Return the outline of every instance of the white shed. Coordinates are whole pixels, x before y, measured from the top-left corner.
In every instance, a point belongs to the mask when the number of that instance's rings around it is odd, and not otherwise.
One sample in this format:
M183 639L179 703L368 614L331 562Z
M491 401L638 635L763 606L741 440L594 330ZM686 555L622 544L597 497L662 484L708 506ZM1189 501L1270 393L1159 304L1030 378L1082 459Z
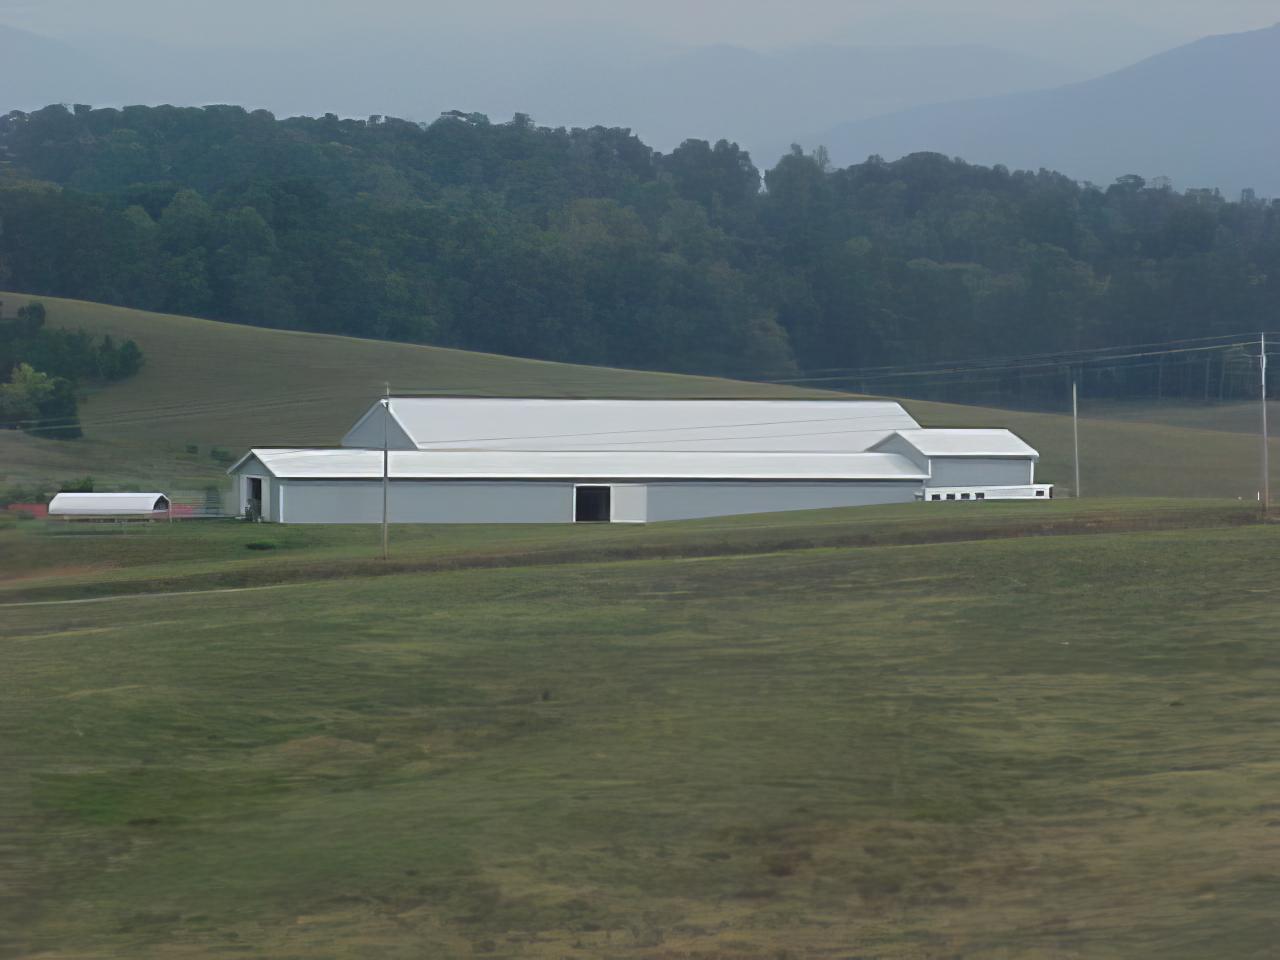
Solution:
M151 518L168 515L171 506L168 496L157 492L145 492L139 493L128 492L124 493L58 493L49 504L49 515L70 518Z

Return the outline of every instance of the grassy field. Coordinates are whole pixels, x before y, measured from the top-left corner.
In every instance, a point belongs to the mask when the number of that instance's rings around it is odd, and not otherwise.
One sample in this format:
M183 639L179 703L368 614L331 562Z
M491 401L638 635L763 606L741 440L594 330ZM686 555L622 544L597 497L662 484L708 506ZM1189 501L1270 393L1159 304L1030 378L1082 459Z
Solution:
M208 454L214 446L240 453L249 446L334 445L389 382L396 391L527 396L688 397L799 396L812 392L725 380L542 362L462 351L236 325L43 296L51 324L136 340L144 351L146 365L138 376L93 393L81 411L86 439L68 444L0 432L0 470L14 478L95 475L112 482L199 486L223 476ZM31 298L19 294L0 293L8 314ZM194 457L184 452L189 444L199 448Z
M398 535L397 556L438 567L333 579L330 564L368 573L372 530L187 524L91 538L28 522L0 528L7 601L66 580L71 595L90 596L96 579L133 578L120 589L166 589L240 565L285 563L293 572L272 589L0 607L4 759L0 953L47 958L388 957L884 958L1264 958L1279 940L1280 764L1276 760L1279 529L1248 520L1239 505L1132 502L981 505L971 511L881 508L620 530L457 528ZM278 542L265 559L245 544L268 535Z
M54 482L91 474L107 487L157 487L167 491L194 492L211 483L225 484L221 466L209 457L214 447L238 454L249 446L334 444L389 380L394 390L468 394L647 397L772 397L820 395L785 387L715 379L548 363L443 349L249 327L45 297L51 323L138 340L147 358L146 367L136 378L95 392L82 408L86 438L73 442L40 440L0 430L0 485L37 480ZM1249 410L1238 405L1195 408L1086 408L1081 428L1082 484L1087 495L1254 498L1258 488L1258 443L1248 434ZM906 405L925 426L1008 426L1042 451L1040 476L1065 488L1072 484L1071 423L1067 416L910 401ZM5 292L0 297L9 313L30 298Z
M760 552L831 547L870 547L1029 536L1189 529L1250 524L1258 520L1257 506L1231 501L1127 500L1078 501L1054 500L1040 503L917 504L734 517L651 525L561 525L409 526L392 528L390 562L381 561L381 531L377 526L252 525L240 522L190 523L113 526L26 522L0 516L0 604L225 587L248 587L386 574L587 562L752 555Z

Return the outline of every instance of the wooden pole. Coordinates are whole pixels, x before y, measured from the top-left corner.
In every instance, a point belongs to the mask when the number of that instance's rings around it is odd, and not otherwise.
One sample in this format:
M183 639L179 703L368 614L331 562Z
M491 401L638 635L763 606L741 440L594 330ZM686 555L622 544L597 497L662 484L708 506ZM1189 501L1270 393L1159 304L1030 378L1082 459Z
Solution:
M1261 448L1262 483L1261 496L1262 511L1265 516L1269 508L1269 449L1267 399L1267 361L1265 333L1261 333L1260 338Z
M388 422L390 414L390 391L388 382L382 403L383 409L383 447L382 470L382 558L385 562L389 557L388 516L389 470L388 428Z
M1073 377L1072 388L1073 445L1074 453L1074 471L1075 497L1079 499L1081 495L1080 486L1080 465L1078 423L1078 388L1077 381Z

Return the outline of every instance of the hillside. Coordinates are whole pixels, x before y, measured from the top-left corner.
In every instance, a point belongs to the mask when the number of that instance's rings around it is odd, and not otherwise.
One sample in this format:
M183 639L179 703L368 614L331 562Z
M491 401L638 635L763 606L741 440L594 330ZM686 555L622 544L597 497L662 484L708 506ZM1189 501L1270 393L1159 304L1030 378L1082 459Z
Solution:
M81 410L86 437L80 441L39 440L14 432L0 430L0 485L29 480L57 481L90 474L106 484L142 485L192 491L223 481L220 465L208 456L215 446L237 454L250 445L334 444L389 381L394 391L487 395L642 397L773 397L815 395L814 391L747 382L541 362L437 348L250 327L44 297L51 323L138 341L147 363L136 377L93 393ZM1248 411L1230 405L1195 408L1193 417L1183 407L1128 409L1085 420L1082 427L1083 486L1090 495L1223 497L1253 499L1257 488L1257 440L1245 430ZM1071 422L1067 416L907 400L907 408L926 426L1008 426L1042 451L1039 476L1069 488L1072 469ZM28 298L8 292L0 297L10 309Z
M106 482L178 484L196 488L221 479L221 468L208 457L212 447L240 451L251 445L334 445L388 383L398 392L542 396L683 397L737 397L807 395L804 390L736 381L526 360L464 351L319 334L272 330L46 297L50 324L135 340L144 352L145 366L135 378L93 392L80 411L86 437L80 443L39 440L11 431L0 431L0 484L18 479L54 479L91 474ZM30 298L2 292L0 298L10 310ZM184 451L189 443L200 450L194 457Z
M1205 38L1096 79L1048 90L914 108L877 118L845 124L804 139L809 144L825 143L836 163L852 163L874 153L892 158L920 151L937 151L973 162L1031 169L1049 168L1106 185L1121 175L1169 176L1177 187L1220 188L1230 195L1252 187L1262 196L1280 196L1280 173L1273 160L1280 150L1280 126L1274 119L1274 91L1280 87L1280 24L1267 29Z
M625 129L537 127L526 115L498 124L481 115L451 114L425 127L392 118L278 117L240 107L87 109L57 106L0 117L0 284L23 291L268 327L394 340L556 361L758 379L849 368L915 367L995 356L1056 353L1229 334L1271 327L1280 279L1280 221L1266 204L1179 192L1131 179L1104 190L1083 187L1060 174L971 165L930 153L833 169L820 156L789 153L764 174L737 144L691 140L663 155ZM1126 369L1106 380L1114 400L1144 396L1151 385L1143 370Z

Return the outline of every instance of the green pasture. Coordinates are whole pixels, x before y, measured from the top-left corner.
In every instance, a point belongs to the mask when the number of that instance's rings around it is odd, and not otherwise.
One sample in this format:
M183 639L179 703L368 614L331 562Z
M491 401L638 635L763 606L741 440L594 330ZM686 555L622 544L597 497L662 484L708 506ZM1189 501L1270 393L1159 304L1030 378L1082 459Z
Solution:
M456 563L371 577L374 530L189 524L84 540L31 522L0 529L5 589L68 578L68 596L93 596L92 578L133 577L166 587L162 569L208 578L239 563L294 565L273 589L0 607L4 764L0 950L14 956L180 958L786 958L1263 958L1275 950L1280 853L1278 528L1245 520L1238 506L1118 502L996 505L991 512L894 508L658 526L637 531L574 528L394 531L401 555ZM269 537L276 551L247 551L248 540ZM345 579L324 572L335 561L351 564ZM32 569L7 562L17 544Z
M404 525L389 529L390 561L381 559L381 529L375 526L253 524L237 520L115 524L24 520L0 516L0 602L55 600L149 592L253 586L404 572L434 572L459 567L498 567L646 559L731 556L824 547L867 547L1041 535L1170 530L1249 524L1260 518L1256 504L1233 501L1183 501L1171 499L1105 499L1074 501L927 503L766 514L647 525Z

